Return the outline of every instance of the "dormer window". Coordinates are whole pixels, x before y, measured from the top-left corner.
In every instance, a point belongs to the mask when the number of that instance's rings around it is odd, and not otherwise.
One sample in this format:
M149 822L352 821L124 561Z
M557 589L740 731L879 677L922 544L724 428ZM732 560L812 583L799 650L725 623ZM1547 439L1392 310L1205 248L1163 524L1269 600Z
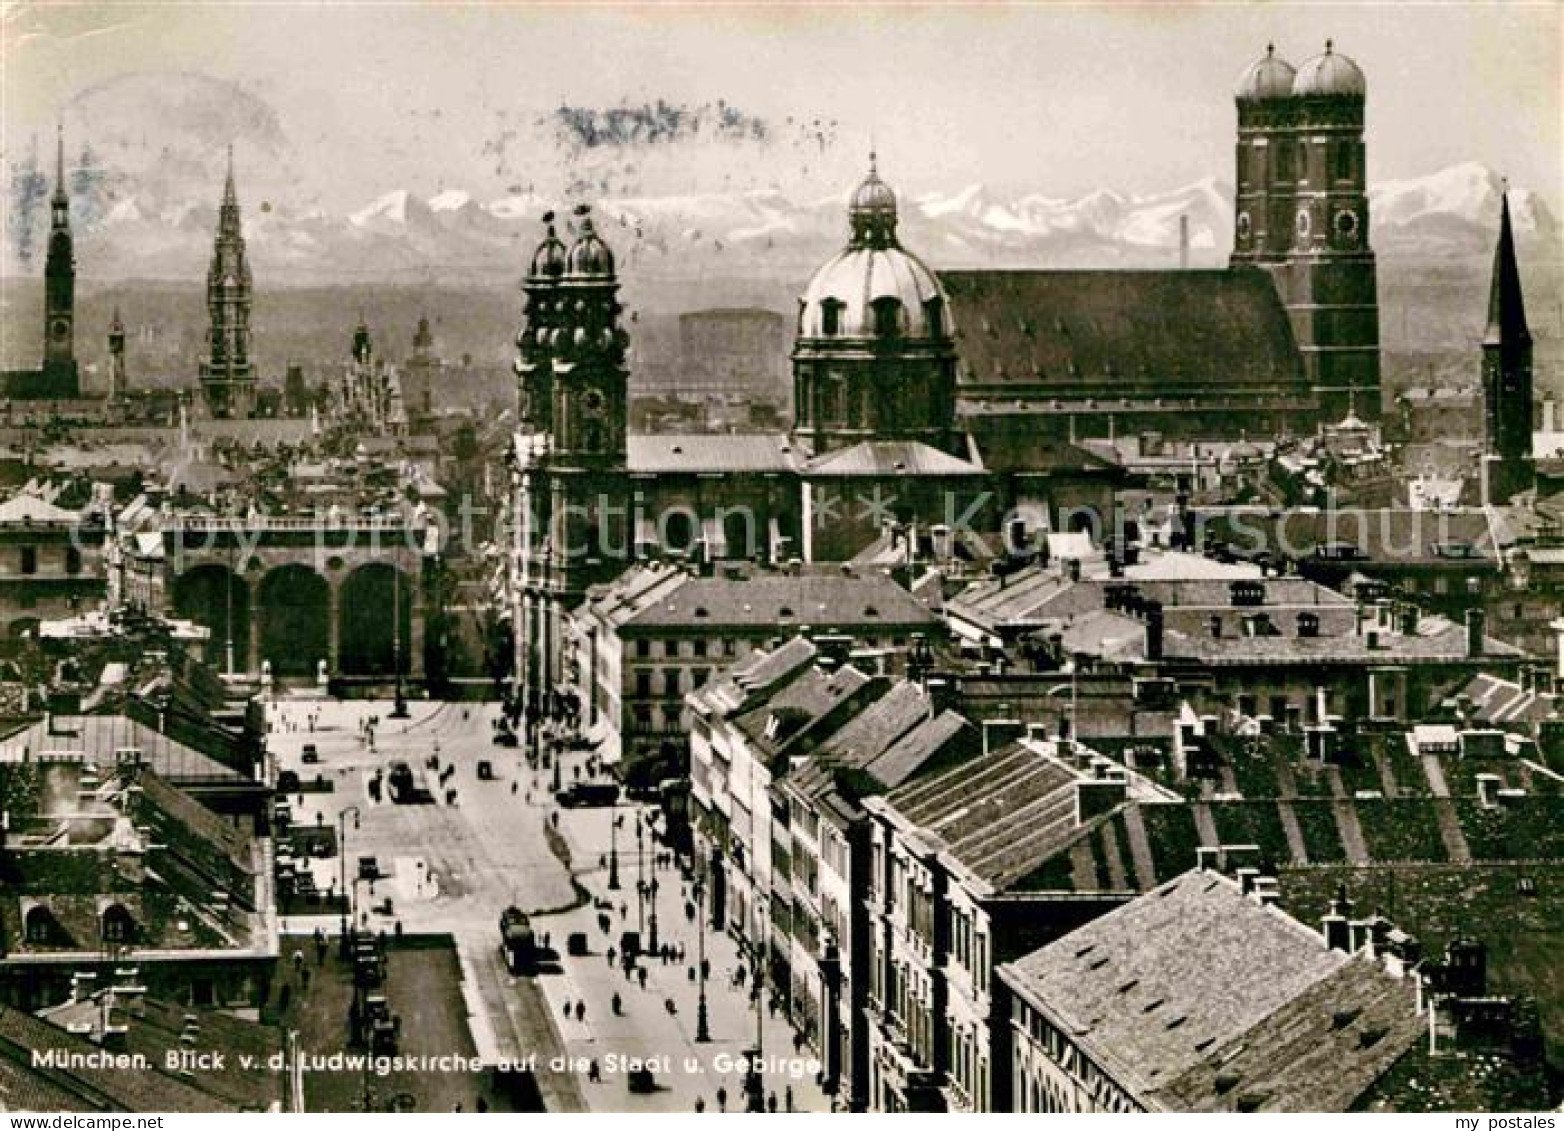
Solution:
M924 305L925 317L929 335L936 338L945 336L943 300L935 297L925 301Z
M1311 611L1298 614L1297 625L1297 633L1299 637L1306 638L1318 637L1320 629L1320 623L1319 616Z
M902 306L899 300L893 297L881 297L872 302L875 336L882 338L896 337L900 332Z
M839 335L841 331L841 314L845 306L842 301L832 298L827 298L821 304L821 331L823 336L832 337Z

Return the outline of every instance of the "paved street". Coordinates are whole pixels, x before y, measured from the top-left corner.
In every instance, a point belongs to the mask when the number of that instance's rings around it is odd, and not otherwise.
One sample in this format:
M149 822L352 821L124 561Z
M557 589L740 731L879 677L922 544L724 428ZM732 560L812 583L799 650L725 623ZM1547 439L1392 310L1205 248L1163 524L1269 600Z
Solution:
M539 1054L538 1084L549 1110L694 1111L699 1100L716 1112L718 1088L726 1089L728 1110L743 1109L742 1066L733 1064L755 1043L755 1015L746 990L734 988L730 977L740 961L733 940L707 932L711 1043L694 1043L697 988L689 976L697 949L695 924L686 917L677 869L657 870L660 941L685 948L685 962L665 966L651 959L644 990L604 957L624 929L636 929L634 825L638 807L624 805L619 849L626 915L614 910L609 935L600 930L596 908L578 905L567 872L549 848L543 830L556 812L580 882L595 897L607 896L607 871L599 864L609 847L609 809L557 810L548 790L552 773L528 771L519 751L492 745L495 704L410 703L411 719L391 720L389 702L346 702L297 696L272 704L270 743L280 769L294 769L307 779L319 771L336 784L333 792L290 797L296 823L337 825L338 814L356 805L359 820L346 819L345 868L363 924L373 931L452 934L456 940L473 1044L485 1057L514 1059ZM798 1110L825 1110L808 1054L796 1055L786 1022L765 1018L766 1086L783 1109L789 1087ZM536 930L561 954L560 971L514 979L499 958L498 916L513 903L532 913ZM420 771L431 754L455 769L429 806L372 802L367 785L374 772L401 758ZM628 1088L629 1060L654 1057L657 1092L633 1095ZM340 881L337 858L309 862L319 888L326 892ZM335 935L338 918L290 917L284 930L306 935L318 925ZM573 931L586 931L592 952L583 958L564 956L566 938ZM385 877L375 882L355 882L358 858L373 855ZM302 766L299 755L308 742L320 751L320 765ZM481 759L491 760L497 780L478 781L475 768ZM372 750L360 729L364 720L377 717ZM577 753L566 760L565 781L585 758ZM588 1065L595 1059L603 1079L589 1082ZM619 993L625 1014L615 1017L611 999ZM573 1017L577 1002L585 1002L584 1020ZM455 805L446 804L446 788L456 790Z

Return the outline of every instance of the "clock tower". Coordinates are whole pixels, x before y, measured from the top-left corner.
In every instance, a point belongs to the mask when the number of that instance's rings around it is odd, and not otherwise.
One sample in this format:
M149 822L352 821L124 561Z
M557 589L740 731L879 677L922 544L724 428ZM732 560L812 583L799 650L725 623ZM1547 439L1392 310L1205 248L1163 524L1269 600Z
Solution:
M43 395L53 398L73 398L79 395L79 374L74 352L74 312L75 260L65 180L63 129L57 137L57 164L55 189L51 198L51 227L45 267L45 310L44 345L40 389Z
M1271 275L1292 325L1310 387L1327 419L1337 420L1354 411L1374 419L1381 413L1376 261L1370 246L1364 132L1366 81L1360 68L1327 41L1324 51L1295 70L1271 49L1242 75L1237 91L1238 127L1233 265L1258 265Z

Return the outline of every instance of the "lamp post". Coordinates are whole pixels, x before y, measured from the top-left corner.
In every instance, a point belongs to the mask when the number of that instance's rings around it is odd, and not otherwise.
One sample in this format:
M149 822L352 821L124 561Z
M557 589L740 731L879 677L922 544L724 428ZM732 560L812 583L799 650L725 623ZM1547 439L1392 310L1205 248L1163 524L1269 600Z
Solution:
M400 567L401 547L398 543L393 561L393 665L395 682L394 705L388 717L405 720L409 715L405 698L401 671L400 594L402 577Z
M349 814L353 816L355 830L359 827L360 811L357 805L348 805L338 815L339 835L338 839L339 869L342 904L340 921L341 933L339 944L341 956L345 959L351 957L350 927L349 920L350 912L356 916L356 909L352 905L352 893L356 891L356 882L353 889L348 889L347 870L347 831L346 820Z
M636 834L637 882L636 884L637 904L637 931L638 935L644 934L645 924L644 920L646 885L644 867L644 847L642 821L638 813L635 828Z
M656 874L655 854L652 878L647 883L650 902L650 907L648 919L649 946L655 952L659 948L657 905L657 896L659 884ZM652 822L648 821L648 827L650 827Z
M704 944L705 926L705 900L704 873L696 878L693 890L696 907L696 914L698 933L698 981L699 985L695 1042L700 1043L708 1043L711 1039L709 1028L708 1006L706 993L707 969Z
M619 865L617 853L617 830L621 819L617 811L617 802L611 808L611 842L609 858L609 873L607 886L609 891L619 891L621 886L619 878Z

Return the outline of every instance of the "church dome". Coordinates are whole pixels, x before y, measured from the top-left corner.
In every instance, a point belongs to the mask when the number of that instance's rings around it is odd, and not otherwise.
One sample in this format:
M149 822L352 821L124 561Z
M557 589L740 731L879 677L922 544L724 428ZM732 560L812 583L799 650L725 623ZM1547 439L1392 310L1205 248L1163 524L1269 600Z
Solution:
M817 271L800 300L799 336L806 338L829 339L861 339L894 337L900 339L948 339L951 334L948 302L935 274L916 257L897 246L883 248L851 247L836 256Z
M1298 68L1293 85L1293 95L1304 97L1348 97L1362 99L1366 94L1366 79L1360 67L1349 57L1335 53L1332 42L1327 40L1324 53L1306 61Z
M948 301L933 271L896 242L896 194L878 175L872 154L870 170L849 201L851 236L848 247L815 272L800 301L799 337L818 339L856 339L945 340L951 336Z
M1235 90L1235 97L1240 101L1260 101L1290 97L1294 87L1295 69L1287 62L1274 54L1274 45L1268 43L1265 55L1249 66L1240 77Z
M558 239L553 223L553 213L549 212L543 217L548 230L545 239L538 245L531 262L530 275L535 278L558 278L565 273L567 266L567 253L564 243Z
M567 274L574 276L587 276L610 277L614 274L615 266L613 254L596 232L590 217L583 216L581 234L569 251L567 263Z

